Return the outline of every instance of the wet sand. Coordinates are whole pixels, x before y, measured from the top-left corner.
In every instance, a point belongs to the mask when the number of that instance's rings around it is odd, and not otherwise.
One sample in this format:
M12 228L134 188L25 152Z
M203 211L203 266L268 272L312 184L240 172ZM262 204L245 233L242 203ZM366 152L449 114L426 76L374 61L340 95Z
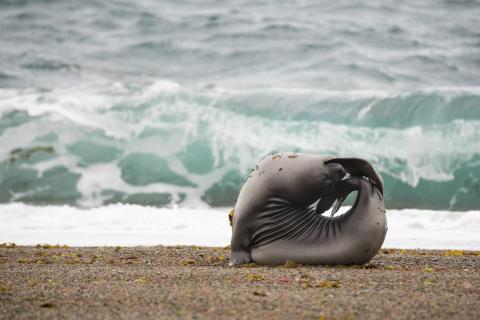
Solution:
M382 250L369 264L362 266L299 266L294 263L279 267L268 267L252 265L232 268L228 266L229 248L191 247L118 247L74 248L51 246L25 247L1 245L0 250L0 319L241 319L476 319L480 319L480 252L458 251Z

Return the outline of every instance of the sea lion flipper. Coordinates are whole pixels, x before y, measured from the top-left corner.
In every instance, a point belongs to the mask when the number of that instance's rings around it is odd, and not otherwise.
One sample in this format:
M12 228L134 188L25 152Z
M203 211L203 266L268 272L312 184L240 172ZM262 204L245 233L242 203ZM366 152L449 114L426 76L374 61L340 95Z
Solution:
M331 213L330 217L333 217L334 215L339 209L343 203L346 198L352 190L349 179L350 175L347 175L343 180L339 182L335 185L335 189L329 194L321 198L318 203L316 209L317 214L321 214L331 208Z
M252 262L251 256L250 252L248 252L243 250L239 250L237 251L232 251L231 254L229 264L229 266L231 266L243 264L247 264Z
M318 214L322 214L326 211L331 208L334 202L336 201L337 197L336 193L334 192L331 193L321 198L318 202L316 207L316 211Z
M338 198L338 200L337 198L332 206L332 209L330 217L333 217L336 212L338 212L338 211L341 206L341 203L342 205L344 199Z
M235 265L251 263L252 262L251 253L251 240L250 233L248 229L248 224L245 224L246 220L238 217L233 213L234 210L232 210L232 220L233 220L232 227L231 252L230 260L229 265L231 266Z
M343 166L347 172L354 176L358 175L367 177L374 186L377 187L381 194L383 195L384 188L383 187L383 181L380 175L373 167L368 161L360 158L332 158L325 161L325 164L332 163L337 163Z

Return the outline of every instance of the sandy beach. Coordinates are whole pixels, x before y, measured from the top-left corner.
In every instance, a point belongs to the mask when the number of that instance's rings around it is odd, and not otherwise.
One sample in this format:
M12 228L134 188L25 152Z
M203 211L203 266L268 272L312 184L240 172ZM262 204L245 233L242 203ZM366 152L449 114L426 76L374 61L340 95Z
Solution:
M243 319L478 319L480 315L480 252L464 251L432 251L383 249L369 264L362 266L299 266L292 262L280 267L252 266L228 267L229 248L195 247L102 247L82 248L41 245L34 247L4 245L0 249L0 319Z

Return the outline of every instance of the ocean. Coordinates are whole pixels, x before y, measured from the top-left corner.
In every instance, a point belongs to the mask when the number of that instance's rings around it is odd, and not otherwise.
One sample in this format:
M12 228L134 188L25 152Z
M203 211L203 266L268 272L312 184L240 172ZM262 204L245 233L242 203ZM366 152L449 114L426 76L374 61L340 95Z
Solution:
M480 1L474 1L229 1L136 1L0 0L0 205L0 220L10 219L8 208L22 204L22 212L36 212L48 208L64 208L73 215L90 212L108 215L110 208L155 208L159 212L197 212L226 210L233 206L243 181L259 159L273 152L290 151L368 159L384 178L386 207L400 214L406 209L423 215L434 210L443 212L480 211ZM476 217L473 226L480 230Z

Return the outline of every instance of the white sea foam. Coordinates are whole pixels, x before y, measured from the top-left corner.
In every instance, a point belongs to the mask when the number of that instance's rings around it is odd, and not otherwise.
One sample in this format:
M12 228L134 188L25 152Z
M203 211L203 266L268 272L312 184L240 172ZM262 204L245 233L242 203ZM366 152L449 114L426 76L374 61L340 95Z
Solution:
M185 245L224 246L229 244L231 233L227 217L228 209L162 209L133 205L112 205L85 210L66 206L50 206L38 207L17 203L0 205L0 242L13 242L24 245L34 245L39 243L64 244L75 246L110 246L119 245L123 246L146 245ZM387 211L388 231L383 247L388 248L458 249L480 250L480 238L477 234L480 230L480 211L458 212L406 209ZM343 207L341 213L347 209Z

